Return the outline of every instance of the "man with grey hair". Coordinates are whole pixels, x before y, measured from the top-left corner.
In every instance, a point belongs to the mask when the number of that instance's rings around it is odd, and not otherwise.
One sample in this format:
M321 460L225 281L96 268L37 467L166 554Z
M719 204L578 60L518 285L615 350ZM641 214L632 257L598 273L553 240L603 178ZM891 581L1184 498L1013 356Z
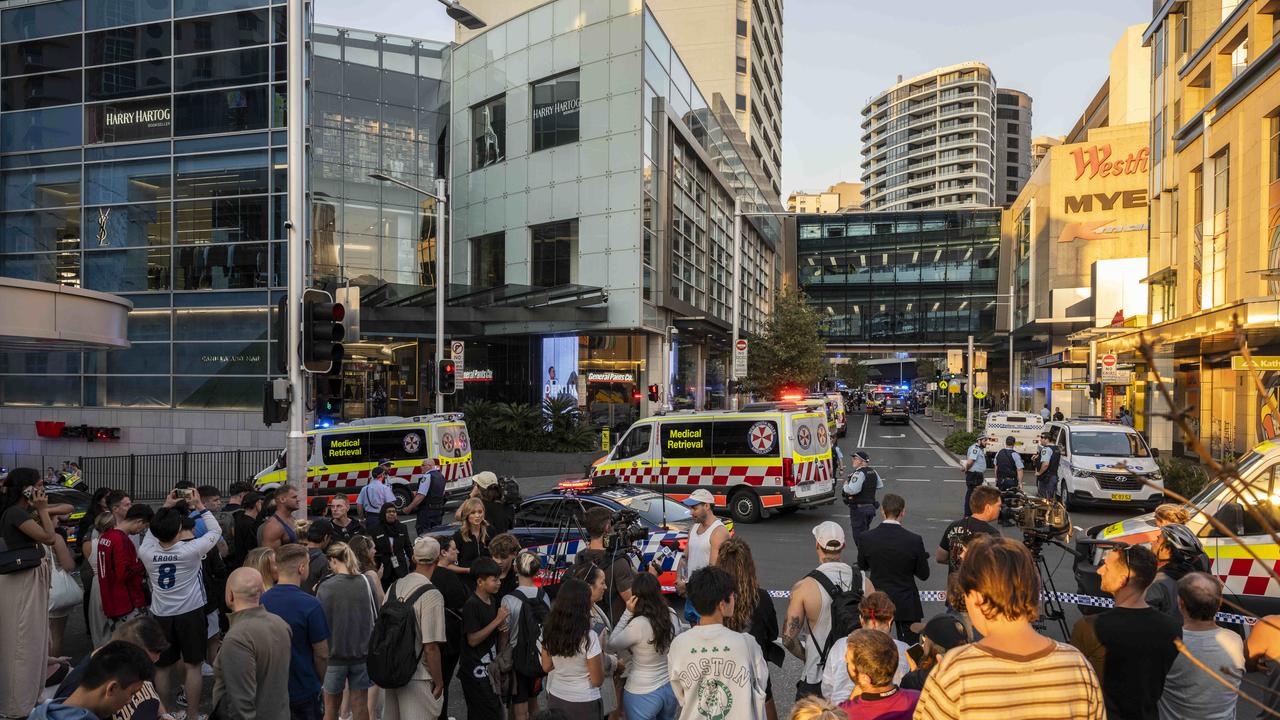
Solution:
M1178 605L1183 617L1182 639L1189 653L1232 683L1238 689L1244 669L1244 647L1239 635L1216 624L1215 617L1222 604L1223 585L1216 577L1200 572L1191 572L1178 580ZM1206 720L1231 720L1236 717L1237 696L1231 688L1225 687L1191 662L1185 655L1179 654L1170 667L1158 705L1159 716L1163 720L1182 718L1198 718Z
M287 689L289 682L291 634L287 623L261 606L261 597L264 591L263 579L257 568L243 567L232 572L227 581L226 598L232 613L229 617L230 626L214 664L213 705L219 715L225 717L257 718L261 720L288 720L291 716Z

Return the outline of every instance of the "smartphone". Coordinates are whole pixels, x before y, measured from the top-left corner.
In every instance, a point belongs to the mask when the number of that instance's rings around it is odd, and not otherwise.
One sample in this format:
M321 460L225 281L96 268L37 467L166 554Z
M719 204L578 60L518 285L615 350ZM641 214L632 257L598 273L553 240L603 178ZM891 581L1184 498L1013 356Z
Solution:
M907 648L907 653L916 667L920 666L924 658L924 652L922 643L917 643Z
M28 500L34 499L33 498L37 489L35 485L31 485L24 488L22 492L23 496Z

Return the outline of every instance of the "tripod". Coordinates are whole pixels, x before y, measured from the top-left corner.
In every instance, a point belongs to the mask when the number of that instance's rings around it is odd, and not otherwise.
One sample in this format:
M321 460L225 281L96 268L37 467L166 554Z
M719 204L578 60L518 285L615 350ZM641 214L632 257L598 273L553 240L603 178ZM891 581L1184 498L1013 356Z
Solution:
M1046 629L1047 623L1056 621L1064 641L1070 641L1070 633L1066 620L1064 606L1057 596L1058 592L1053 577L1052 572L1042 551L1045 543L1053 544L1062 548L1074 556L1074 551L1063 542L1039 535L1027 534L1024 541L1034 558L1041 578L1044 595L1043 600L1043 611L1039 620L1032 625L1042 631Z

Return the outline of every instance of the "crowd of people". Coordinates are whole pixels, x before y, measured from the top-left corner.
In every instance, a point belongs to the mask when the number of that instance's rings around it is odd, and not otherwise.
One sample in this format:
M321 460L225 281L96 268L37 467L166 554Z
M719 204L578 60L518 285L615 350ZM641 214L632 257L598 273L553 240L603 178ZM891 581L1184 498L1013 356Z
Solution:
M297 521L298 493L286 486L265 497L246 483L234 483L225 497L215 487L177 487L155 508L115 491L99 489L76 537L86 564L83 587L58 580L75 568L59 522L72 508L49 503L38 470L20 468L7 475L0 504L0 637L0 716L79 720L83 718L447 719L450 683L457 678L466 717L531 720L777 720L781 695L794 696L792 719L1236 718L1237 689L1247 665L1280 661L1280 618L1263 618L1245 641L1213 622L1224 593L1178 507L1161 508L1153 546L1115 546L1099 570L1103 590L1115 597L1115 608L1081 618L1065 643L1040 634L1041 582L1031 551L995 528L1002 496L987 484L970 488L968 515L948 526L932 558L921 537L909 529L905 499L854 492L851 498L872 498L875 518L856 508L855 538L831 520L811 528L816 565L792 586L782 624L760 579L752 547L717 520L711 494L696 491L686 501L694 521L677 575L678 601L663 593L658 569L608 545L614 515L603 507L587 511L583 521L589 543L558 576L548 579L541 556L521 549L492 473L477 475L475 494L456 509L457 533L410 536L394 501L372 481L354 505L335 495L316 521ZM77 610L85 615L93 651L75 661L60 656L66 619ZM947 610L926 617L916 582L929 578L933 564L947 568ZM434 527L444 512L430 477L404 514L423 513ZM803 664L794 691L774 682L789 652ZM865 454L854 456L860 482L882 487ZM1280 705L1275 671L1263 703Z

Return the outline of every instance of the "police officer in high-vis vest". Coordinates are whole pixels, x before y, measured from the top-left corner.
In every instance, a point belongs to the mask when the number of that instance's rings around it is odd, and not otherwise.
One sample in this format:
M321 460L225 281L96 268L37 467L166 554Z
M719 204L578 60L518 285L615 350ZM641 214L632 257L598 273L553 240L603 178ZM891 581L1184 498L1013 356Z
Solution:
M869 530L876 515L876 510L879 506L875 493L882 483L877 473L870 465L870 457L865 451L859 450L852 454L853 471L842 488L843 500L849 506L851 529L851 541L855 545L861 534Z
M1043 432L1039 438L1041 449L1037 472L1037 493L1040 498L1051 499L1056 495L1059 478L1060 453L1048 432Z

